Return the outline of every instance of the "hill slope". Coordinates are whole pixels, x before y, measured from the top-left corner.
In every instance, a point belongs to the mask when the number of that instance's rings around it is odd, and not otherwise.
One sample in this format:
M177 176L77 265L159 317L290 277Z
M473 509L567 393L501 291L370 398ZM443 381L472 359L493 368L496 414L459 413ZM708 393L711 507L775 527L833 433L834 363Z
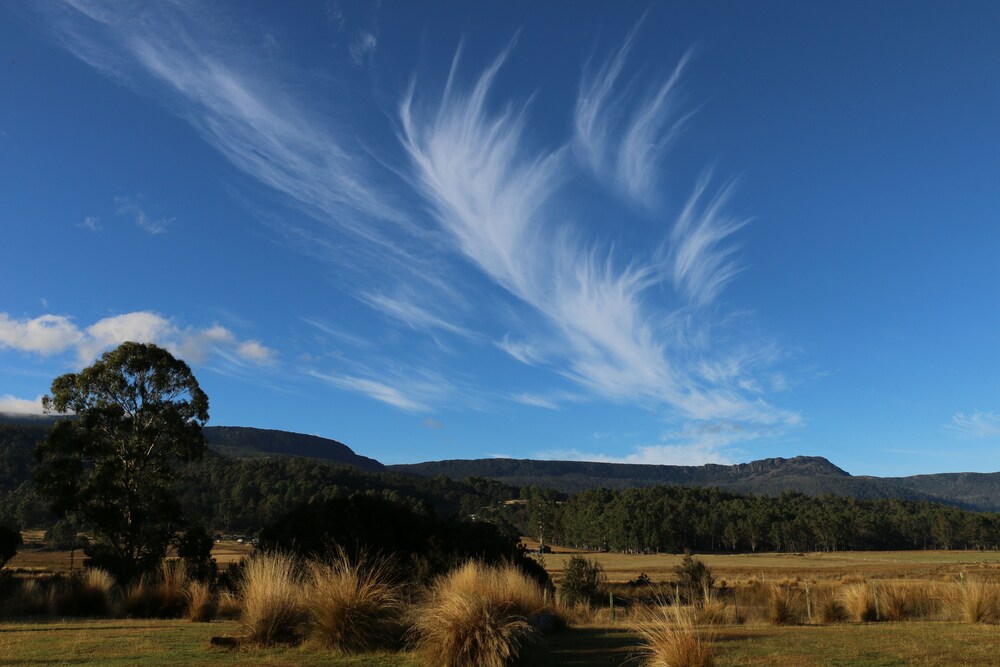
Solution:
M220 426L204 427L204 432L210 448L223 454L239 458L273 455L311 458L355 467L363 470L374 471L384 470L385 466L374 459L358 455L348 446L338 441L317 436L270 429L261 429L246 427Z
M712 486L734 492L773 496L785 491L794 491L813 495L832 494L863 499L896 498L942 502L974 510L1000 511L1000 474L951 473L894 478L852 476L824 458L800 456L788 459L774 458L729 466L712 464L700 466L645 465L566 461L549 461L505 459L452 460L388 466L391 471L429 476L442 475L457 479L484 477L514 486L539 486L569 493L600 487L618 489L664 484L686 486Z
M210 450L236 458L251 458L265 456L296 456L315 459L339 465L347 465L368 471L381 471L386 468L376 460L356 454L350 447L338 441L317 436L277 430L245 427L211 426L203 428ZM5 457L12 460L9 467L13 470L17 460L18 471L33 460L32 450L35 442L44 438L51 425L57 418L5 413L0 413L0 470Z
M458 481L471 477L492 479L514 487L533 486L571 492L602 487L617 489L665 484L670 485L716 487L734 492L773 495L792 490L812 495L832 494L863 499L896 498L942 502L973 510L1000 511L1000 473L947 473L889 478L853 476L821 457L774 458L734 465L675 466L505 459L452 460L388 466L355 453L349 446L331 439L285 431L242 427L211 426L204 430L212 450L235 458L249 458L298 456L372 472L385 471L428 477L443 475ZM54 418L0 413L0 489L13 488L31 477L33 444L44 436Z

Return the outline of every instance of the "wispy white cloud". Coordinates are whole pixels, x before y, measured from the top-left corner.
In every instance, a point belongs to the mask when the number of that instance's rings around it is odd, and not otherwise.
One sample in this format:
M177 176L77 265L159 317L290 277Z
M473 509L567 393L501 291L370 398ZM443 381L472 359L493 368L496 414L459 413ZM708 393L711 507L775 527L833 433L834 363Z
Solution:
M291 77L258 53L237 43L217 40L220 26L228 20L220 11L182 0L164 5L137 3L126 8L81 0L73 0L62 5L50 4L38 8L47 18L61 44L73 54L108 75L137 90L162 97L234 166L287 198L288 202L335 231L376 244L382 255L399 254L383 223L391 220L393 233L405 233L406 218L395 209L385 191L372 185L374 178L348 132L341 136L316 113L304 108L284 83ZM368 52L374 46L362 39Z
M544 357L538 345L530 342L524 341L513 340L509 334L505 334L501 340L494 343L497 347L515 359L527 365L534 365L542 361Z
M414 330L427 330L440 329L458 335L466 337L476 337L474 333L449 321L417 304L412 296L393 297L384 294L366 293L361 295L361 300L383 314L402 322Z
M400 106L402 139L416 170L416 183L433 206L438 221L449 234L457 250L507 292L542 316L558 338L551 346L561 350L561 373L597 395L616 400L643 400L666 405L692 419L738 419L770 423L796 421L797 415L777 410L761 399L747 400L736 383L703 379L684 364L689 351L679 346L685 321L692 315L682 304L670 309L656 308L648 298L649 289L671 276L679 293L689 296L694 305L705 305L717 296L734 271L721 240L739 226L726 222L721 209L728 191L700 207L705 185L701 183L676 223L665 251L651 254L646 261L580 245L566 228L554 226L553 202L562 180L565 149L530 150L524 137L527 109L511 104L491 113L488 100L492 84L505 58L504 51L467 91L457 85L459 58L457 54L440 103L423 106L412 88ZM525 351L507 340L499 346L516 357Z
M360 30L353 38L349 46L349 52L353 63L359 66L364 64L368 58L370 58L377 48L378 39L376 33L366 30Z
M946 426L951 431L966 437L977 438L995 438L1000 437L1000 414L992 412L984 412L978 411L967 415L961 412L955 414Z
M558 402L553 398L543 395L526 392L520 392L511 395L511 399L516 402L524 405L552 410L558 410L560 406Z
M99 218L94 216L86 216L83 221L78 226L86 229L90 231L95 232L101 231L102 227L101 223Z
M782 429L751 425L730 421L688 422L679 428L662 433L658 442L634 445L629 453L616 455L577 449L544 451L537 454L541 458L635 464L673 465L697 466L710 463L731 465L745 460L746 455L739 444L774 435Z
M584 451L577 449L539 451L534 457L545 460L586 461L594 462L655 465L699 466L711 463L727 465L738 463L728 453L710 445L697 443L684 445L652 445L637 447L631 454L620 456Z
M683 129L691 114L679 111L678 84L690 57L690 52L683 55L671 74L658 84L639 93L637 81L621 82L623 71L641 24L640 20L615 54L599 65L589 61L581 81L574 115L574 148L585 164L599 177L610 177L618 191L635 202L644 205L652 204L659 179L660 166L670 146Z
M227 354L238 363L262 364L271 361L276 355L275 351L254 340L239 340L233 332L218 325L205 328L183 327L156 313L149 311L137 311L100 319L89 326L81 328L69 317L49 314L34 318L14 319L6 313L0 313L0 349L8 348L16 351L48 356L71 352L80 366L89 363L101 353L126 341L155 343L164 346L191 363L200 364L215 354Z
M672 229L669 256L671 268L671 277L676 288L697 304L704 305L714 300L725 286L738 272L738 264L733 258L735 247L727 243L730 236L748 221L731 217L724 211L732 190L731 184L711 196L706 194L710 178L706 175L700 179Z
M118 207L117 214L130 218L136 226L151 235L159 235L165 233L174 222L176 218L157 218L150 216L140 204L140 197L119 197L115 200Z
M65 49L129 87L163 99L235 167L276 193L306 216L275 216L269 223L317 255L330 257L338 272L356 272L342 287L379 313L429 335L457 335L467 347L493 343L515 359L553 371L591 397L655 406L683 419L793 425L800 417L765 402L767 383L757 366L729 374L704 372L722 356L709 340L711 308L738 270L730 238L746 222L725 213L732 185L711 192L707 177L698 183L680 214L663 224L663 238L645 253L631 253L587 232L560 199L577 155L616 194L645 207L654 202L666 152L687 121L677 94L689 56L653 85L622 78L639 28L638 24L607 62L586 67L572 120L573 136L564 144L538 145L525 104L491 100L494 81L508 54L505 50L469 85L463 85L457 53L440 97L428 95L415 81L400 103L398 137L409 163L400 168L395 156L373 155L344 119L302 93L301 76L233 40L219 41L221 13L184 0L164 5L135 4L128 10L77 0L44 8ZM373 373L363 367L324 378L331 384L412 412L424 410L447 392L433 391L425 374ZM251 359L264 360L250 341L224 341L203 330L200 339ZM493 296L518 316L503 336L491 330ZM368 33L356 32L357 56L365 60L378 46L377 21ZM505 393L550 408L563 402L552 391ZM409 203L414 193L432 206L430 217ZM331 21L343 28L343 11L335 8Z
M365 395L374 400L387 404L404 411L416 413L429 412L432 408L429 402L439 399L444 392L443 386L426 378L410 378L399 375L375 378L333 373L323 373L310 369L306 374L341 389Z

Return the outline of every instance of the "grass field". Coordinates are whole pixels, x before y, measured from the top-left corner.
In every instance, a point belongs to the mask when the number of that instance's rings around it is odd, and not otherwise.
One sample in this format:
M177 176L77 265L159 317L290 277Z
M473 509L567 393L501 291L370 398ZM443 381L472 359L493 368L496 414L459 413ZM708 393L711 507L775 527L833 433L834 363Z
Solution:
M221 666L254 664L274 666L309 665L393 667L417 667L417 660L409 653L367 654L352 658L337 657L317 647L227 650L210 647L209 638L239 632L235 621L196 624L180 620L55 620L43 623L0 623L0 664L5 666L60 665L154 666L163 665ZM718 667L770 666L775 667L885 667L900 666L943 667L1000 665L1000 634L996 627L942 623L884 623L880 624L781 627L759 626L726 626L714 633ZM551 637L533 656L529 664L574 667L614 667L639 664L636 655L637 636L625 628L611 627L577 627Z
M858 577L884 579L913 579L939 581L952 579L962 573L1000 579L1000 552L961 551L857 552L843 552L734 554L696 555L709 566L717 579L738 582L754 578L769 581L798 577L808 581L832 581L847 577ZM672 579L674 568L681 563L682 556L673 554L626 554L590 552L556 547L553 552L542 557L546 568L556 582L560 579L566 562L575 554L601 563L610 583L625 583L643 572L656 582Z
M200 624L182 620L38 619L0 621L0 665L372 665L376 667L415 667L420 661L409 652L369 654L353 658L338 658L316 645L287 648L225 650L210 646L212 636L234 636L241 632L235 620ZM1000 665L1000 626L920 619L897 623L846 623L774 626L756 616L745 624L705 627L717 652L716 667L757 666L799 666L854 667ZM848 552L813 554L700 555L718 579L731 582L797 580L817 583L816 591L846 579L902 580L914 586L955 580L961 573L1000 581L1000 554L989 552L930 551L922 552ZM534 651L529 664L578 667L640 665L637 652L639 639L628 611L619 609L614 621L606 608L564 632L553 635ZM644 572L656 582L669 580L681 556L582 553L602 564L611 583L620 585ZM24 550L13 565L27 572L64 569L63 553ZM544 563L557 581L573 550L560 549L544 556ZM217 545L217 555L223 563L243 557L251 548L234 543Z
M8 570L24 573L65 573L70 571L71 565L77 569L81 566L84 555L80 549L72 556L69 550L51 550L42 548L42 531L24 531L23 536L25 547L20 549L6 566ZM226 569L232 562L237 562L251 553L253 549L252 545L228 541L216 542L211 553L221 569ZM75 562L71 559L75 556Z

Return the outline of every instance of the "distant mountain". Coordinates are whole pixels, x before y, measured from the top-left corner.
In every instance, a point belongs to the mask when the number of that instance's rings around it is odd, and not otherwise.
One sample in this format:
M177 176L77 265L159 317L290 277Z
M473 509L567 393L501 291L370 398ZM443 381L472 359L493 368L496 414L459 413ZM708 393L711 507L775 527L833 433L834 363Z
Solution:
M853 476L822 457L773 458L734 465L675 466L511 459L487 459L453 460L386 466L373 459L356 454L349 446L335 440L287 431L241 427L213 426L204 428L211 450L236 458L303 457L372 472L386 471L424 477L446 476L458 482L471 477L490 479L515 487L532 486L554 489L569 493L600 487L618 489L664 484L669 485L716 487L732 492L774 496L789 490L814 495L832 494L863 499L896 498L946 503L973 510L1000 512L1000 473L947 473L888 478ZM33 443L44 437L55 417L0 413L0 488L28 479L33 465Z
M618 489L656 485L709 486L734 492L773 495L791 491L815 495L831 494L862 499L895 498L945 503L982 511L1000 511L1000 474L953 473L894 478L853 476L821 457L800 456L792 458L773 458L729 466L713 464L697 466L646 465L567 461L549 461L510 459L451 460L388 466L391 471L428 476L442 475L456 479L479 477L493 479L512 486L536 486L570 493L599 487Z
M823 458L801 456L790 459L774 458L733 465L710 464L699 466L658 465L492 458L494 459L453 460L389 466L391 470L427 476L443 475L457 479L468 477L485 477L516 486L534 485L569 492L601 487L615 489L663 484L691 486L715 486L724 488L768 486L774 480L793 478L803 479L850 478L849 474Z
M315 459L334 464L347 465L366 471L381 471L386 468L376 460L356 454L350 447L338 441L317 436L277 430L244 427L210 426L203 429L211 450L236 458L251 458L269 456L295 456ZM58 417L8 413L0 413L0 450L5 442L4 432L11 437L16 433L21 450L20 458L30 461L33 444L44 437L48 430Z
M376 460L356 454L350 447L338 441L317 436L277 430L226 426L212 426L204 428L204 433L211 449L223 454L239 458L266 456L297 456L346 465L369 471L382 471L386 467Z

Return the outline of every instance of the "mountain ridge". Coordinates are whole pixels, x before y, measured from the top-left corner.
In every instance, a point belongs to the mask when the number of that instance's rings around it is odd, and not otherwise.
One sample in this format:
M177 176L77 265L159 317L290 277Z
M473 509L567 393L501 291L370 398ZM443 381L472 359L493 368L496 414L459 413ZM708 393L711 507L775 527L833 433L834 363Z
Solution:
M522 459L457 459L409 464L387 465L357 453L344 443L328 438L282 430L235 426L207 426L204 430L211 450L235 458L249 458L294 456L375 472L393 472L424 477L447 476L458 482L473 476L489 479L517 487L534 486L569 493L595 488L622 489L662 484L686 486L714 487L733 492L766 495L795 492L817 495L832 494L860 499L895 498L944 503L972 510L1000 512L1000 473L939 473L900 477L879 477L849 474L825 458L817 456L775 457L732 465L672 466L668 465ZM0 425L9 425L22 433L15 438L0 433L0 469L8 470L13 477L28 479L33 460L32 447L57 417L0 413Z

